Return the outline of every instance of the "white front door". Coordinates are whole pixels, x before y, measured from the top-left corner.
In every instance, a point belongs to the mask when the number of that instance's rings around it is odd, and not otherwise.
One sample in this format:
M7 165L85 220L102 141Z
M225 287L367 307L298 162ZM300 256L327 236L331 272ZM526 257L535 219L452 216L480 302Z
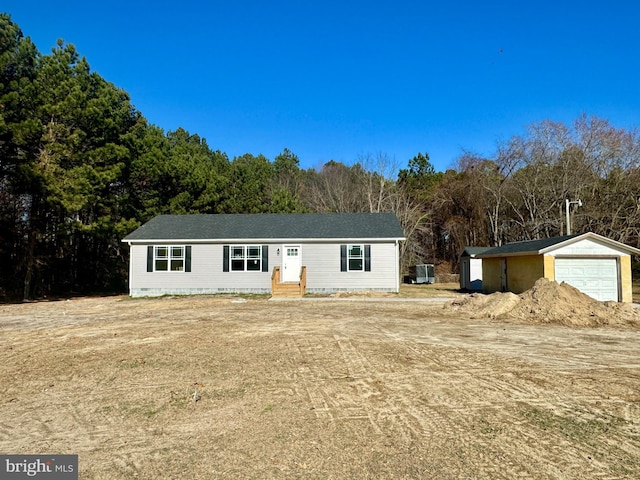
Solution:
M297 282L300 280L301 262L301 245L283 245L283 254L282 277L282 282Z

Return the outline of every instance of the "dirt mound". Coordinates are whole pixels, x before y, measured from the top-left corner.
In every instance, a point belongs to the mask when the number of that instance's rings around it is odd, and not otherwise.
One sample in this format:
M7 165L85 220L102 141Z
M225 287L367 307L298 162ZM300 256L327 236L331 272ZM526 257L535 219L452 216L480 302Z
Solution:
M491 318L522 321L539 324L550 323L581 327L590 327L607 325L640 327L640 312L631 305L617 302L600 302L588 296L569 284L553 282L541 277L532 288L519 295L511 293L495 293L490 295L474 294L449 303L447 307L454 311L469 312L474 318Z

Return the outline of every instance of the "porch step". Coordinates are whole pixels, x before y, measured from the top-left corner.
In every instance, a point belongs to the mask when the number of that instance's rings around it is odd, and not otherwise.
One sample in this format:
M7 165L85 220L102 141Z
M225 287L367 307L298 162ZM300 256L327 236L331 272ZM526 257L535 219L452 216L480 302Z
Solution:
M272 296L280 298L297 298L303 296L301 287L299 283L280 283L276 284L272 290Z
M306 292L306 266L301 267L300 281L298 282L281 283L280 267L276 266L273 271L272 278L272 297L285 298L301 298Z

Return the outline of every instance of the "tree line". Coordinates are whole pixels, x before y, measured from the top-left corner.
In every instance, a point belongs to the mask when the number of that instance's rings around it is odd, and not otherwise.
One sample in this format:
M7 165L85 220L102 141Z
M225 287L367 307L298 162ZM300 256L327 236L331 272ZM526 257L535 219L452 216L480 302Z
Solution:
M299 158L286 148L273 159L250 153L230 159L223 151L212 149L204 139L181 128L168 132L150 123L132 105L128 94L94 72L72 45L59 40L49 55L42 55L7 14L0 14L0 299L40 298L45 296L127 291L128 251L121 238L157 214L222 213L395 212L408 239L400 246L403 269L415 263L445 263L455 270L459 254L465 245L498 245L504 242L564 234L565 199L582 201L581 208L572 203L573 232L592 231L638 247L640 222L639 142L637 132L615 128L606 120L583 115L571 126L549 121L531 126L526 134L502 142L491 159L463 151L456 166L445 172L436 172L427 153L419 153L402 168L388 154L362 155L351 165L330 161L318 168L301 169Z

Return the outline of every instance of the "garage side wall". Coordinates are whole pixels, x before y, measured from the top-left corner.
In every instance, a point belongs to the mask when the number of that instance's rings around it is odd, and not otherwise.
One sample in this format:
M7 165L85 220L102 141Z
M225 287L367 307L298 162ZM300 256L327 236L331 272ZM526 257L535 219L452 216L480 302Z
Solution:
M555 257L546 254L543 258L544 278L545 278L551 281L555 281Z
M491 293L501 291L501 282L500 277L501 273L500 268L500 258L487 258L482 260L482 284L484 293Z
M530 289L538 279L544 276L544 261L542 255L528 255L530 256L507 257L507 286L509 291L518 294Z
M620 256L620 269L621 291L621 298L622 302L632 302L632 278L631 259L630 255Z

